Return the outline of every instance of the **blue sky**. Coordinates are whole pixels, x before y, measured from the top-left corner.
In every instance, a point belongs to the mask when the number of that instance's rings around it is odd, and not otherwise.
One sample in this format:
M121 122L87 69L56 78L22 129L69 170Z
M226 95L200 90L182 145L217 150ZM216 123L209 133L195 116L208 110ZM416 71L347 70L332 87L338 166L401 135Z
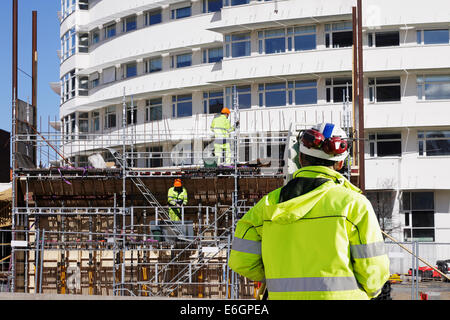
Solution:
M38 116L41 120L43 131L47 131L48 116L52 121L59 118L59 96L50 89L49 83L59 81L59 60L56 51L60 49L59 30L60 23L57 16L60 6L60 0L18 0L18 33L18 66L25 72L18 71L18 98L24 101L31 101L31 78L32 68L31 64L32 58L32 11L37 10L37 21L38 69L38 87L37 94ZM0 129L11 131L12 73L12 0L2 0L2 10L0 10L0 42L2 46L0 53L0 69L2 73L0 80L0 106L2 110L0 118Z

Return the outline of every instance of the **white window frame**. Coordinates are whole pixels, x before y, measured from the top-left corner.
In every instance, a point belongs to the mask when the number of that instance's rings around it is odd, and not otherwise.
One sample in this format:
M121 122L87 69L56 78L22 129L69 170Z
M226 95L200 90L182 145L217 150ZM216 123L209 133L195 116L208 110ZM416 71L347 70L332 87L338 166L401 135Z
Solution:
M368 153L370 158L401 158L402 156L402 145L403 145L401 132L372 132L374 133L369 133L369 153ZM384 142L400 142L400 155L391 155L379 156L378 153L378 143L382 143ZM380 140L379 136L388 135L390 134L399 134L400 136L399 138L381 139ZM372 152L373 149L373 154Z

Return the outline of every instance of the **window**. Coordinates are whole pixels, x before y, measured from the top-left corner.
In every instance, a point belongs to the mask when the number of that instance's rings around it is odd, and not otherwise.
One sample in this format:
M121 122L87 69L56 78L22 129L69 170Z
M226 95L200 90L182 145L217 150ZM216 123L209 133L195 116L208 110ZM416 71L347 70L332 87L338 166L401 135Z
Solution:
M391 32L383 32L369 33L368 36L368 46L371 47L378 47L399 46L400 44L400 38L399 33L398 31L395 31Z
M132 31L137 29L137 18L136 16L132 16L132 17L125 18L123 21L123 26L122 30L123 32L127 32Z
M160 57L157 57L153 58L146 60L145 65L145 72L148 73L157 72L162 70L162 58Z
M205 92L203 93L203 97L204 113L210 114L219 113L221 113L220 112L224 106L223 91L212 91L210 92Z
M449 44L449 30L448 28L446 29L422 30L418 30L417 33L417 43L420 44L426 44L424 45L433 44Z
M371 102L384 102L401 101L401 92L400 77L392 77L388 78L369 78L369 98Z
M203 54L202 52L203 58L203 63L213 63L222 61L223 57L223 50L222 46L217 48L203 49Z
M88 96L89 83L89 79L87 76L83 76L78 78L78 95L81 96Z
M417 76L418 100L437 100L450 99L450 75L435 75L431 76Z
M192 116L192 95L188 94L190 95L183 95L173 96L172 99L172 114L174 118L176 118Z
M61 39L61 60L63 61L73 55L76 51L76 35L75 28L71 28L70 30L65 33Z
M62 14L61 18L64 19L69 15L75 11L76 7L75 8L76 2L76 0L62 0L61 3L61 8Z
M274 30L270 30L262 31L258 32L259 53L265 53L267 54L285 52L286 50L286 33L285 29L276 29Z
M402 192L402 212L404 215L404 241L427 241L431 242L435 241L434 200L434 192Z
M203 13L212 12L216 12L221 10L222 6L222 0L203 0Z
M104 38L107 39L115 36L116 34L116 24L114 23L109 25L104 28Z
M128 78L133 77L137 75L137 63L135 62L131 63L130 63L125 66L125 78Z
M79 133L81 134L85 134L89 133L89 114L88 112L78 113L78 121ZM88 137L85 135L81 135L80 134L79 139L85 139Z
M186 53L188 54L181 54L174 57L172 56L172 67L181 68L189 66L193 65L192 64L192 54L190 53ZM174 67L174 59L175 57L175 61L176 65Z
M285 106L287 102L286 99L286 82L278 82L280 83L259 84L258 88L259 100L259 106L272 107Z
M293 105L291 104L298 105L317 104L317 81L290 81L288 84L288 104Z
M160 120L162 120L162 99L160 98L156 98L158 99L154 99L146 100L146 110L145 121L148 122Z
M114 106L109 106L111 107L107 107L105 111L105 115L104 128L107 129L116 127L116 107Z
M326 80L326 101L329 103L341 103L347 100L347 95L349 101L352 101L352 78L331 78Z
M180 19L191 16L191 7L189 6L190 7L185 7L171 10L171 19Z
M236 90L238 101L239 110L240 109L247 109L251 108L251 86L249 85L245 85L241 86L236 86ZM226 106L234 107L233 92L233 87L228 87L225 89L226 95Z
M79 4L79 9L82 10L88 10L89 8L89 0L78 0Z
M103 69L103 82L104 84L109 83L115 81L116 81L116 69L115 67L111 67L109 68Z
M225 57L230 57L250 56L250 33L239 33L241 34L225 35Z
M302 27L295 27L294 30L294 47L295 51L312 50L316 49L316 27L314 26L304 26Z
M97 28L96 30L92 31L92 37L91 35L92 40L91 40L92 42L90 43L94 44L98 43L100 40L100 32Z
M370 157L386 157L390 156L395 157L401 157L402 153L401 146L401 133L376 133L374 134L369 134L369 141Z
M138 123L137 122L137 107L134 105L129 104L131 103L127 103L127 111L126 115L127 125L134 124Z
M157 167L161 167L163 166L163 162L162 155L163 150L162 146L156 146L152 147L146 147L146 151L148 155L146 159L146 167L154 168Z
M394 226L393 227L392 215L394 210L394 206L396 201L396 192L392 191L370 191L366 193L368 199L371 203L375 213L378 219L379 224L382 230L392 230Z
M231 6L229 5L234 6L239 5L248 4L250 0L224 0L224 6Z
M78 35L78 52L83 53L88 53L89 49L89 34L87 33L83 33Z
M96 132L100 130L100 112L98 111L92 111L91 114L91 127L93 132Z
M71 70L71 71L65 74L61 80L61 101L62 103L67 101L72 98L75 97L76 83L75 70Z
M161 10L156 10L158 11L154 11L146 12L145 17L145 25L147 26L157 24L162 22L162 17Z
M325 24L325 42L327 48L333 48L350 47L353 45L353 41L352 22L341 22L343 23Z
M418 144L419 156L446 156L450 155L450 131L430 131L428 132L418 132Z
M98 86L100 82L99 73L95 72L96 73L92 74L90 79L91 81L91 88L94 88Z

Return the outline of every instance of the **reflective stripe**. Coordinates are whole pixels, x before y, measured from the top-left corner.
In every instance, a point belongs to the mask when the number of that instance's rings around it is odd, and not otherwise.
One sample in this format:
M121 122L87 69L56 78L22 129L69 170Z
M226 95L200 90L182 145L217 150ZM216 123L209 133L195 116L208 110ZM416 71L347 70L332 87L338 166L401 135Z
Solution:
M233 250L241 252L254 254L261 255L261 242L259 241L253 241L239 238L235 237L232 244L232 250Z
M334 291L355 290L359 288L356 279L353 277L308 277L306 278L290 278L270 279L266 279L267 287L269 292L292 292L315 291Z
M375 243L356 245L351 245L350 247L351 253L353 258L358 259L365 258L369 258L383 255L387 252L385 250L385 246L384 242L375 242Z

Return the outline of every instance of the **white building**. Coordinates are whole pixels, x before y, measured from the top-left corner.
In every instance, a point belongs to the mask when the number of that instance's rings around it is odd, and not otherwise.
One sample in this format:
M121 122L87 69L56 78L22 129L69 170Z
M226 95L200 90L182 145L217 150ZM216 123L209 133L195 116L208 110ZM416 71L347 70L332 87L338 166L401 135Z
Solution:
M206 142L210 121L222 105L232 106L232 87L237 87L240 110L240 134L244 136L263 134L285 135L292 124L312 124L323 120L341 123L343 114L343 90L351 83L352 63L352 6L356 6L356 0L290 0L268 1L242 0L200 0L190 1L168 0L62 0L61 23L61 96L60 117L63 129L69 142L71 133L96 134L96 141L107 141L117 136L119 145L123 130L134 133L133 143L137 151L152 152L153 159L138 159L139 167L169 165L166 159L156 159L181 141L205 135ZM363 19L366 155L366 188L378 211L394 212L387 228L394 228L393 235L402 240L417 239L423 241L450 242L450 17L450 2L446 0L431 0L427 2L415 0L363 0ZM247 160L269 156L269 147L241 151L238 159ZM88 152L79 155L77 147L71 142L69 151L79 165L86 164ZM122 106L124 91L128 107L126 130L122 126ZM189 146L196 150L204 148L207 143L194 144ZM193 156L192 161L184 164L195 164L200 160Z

